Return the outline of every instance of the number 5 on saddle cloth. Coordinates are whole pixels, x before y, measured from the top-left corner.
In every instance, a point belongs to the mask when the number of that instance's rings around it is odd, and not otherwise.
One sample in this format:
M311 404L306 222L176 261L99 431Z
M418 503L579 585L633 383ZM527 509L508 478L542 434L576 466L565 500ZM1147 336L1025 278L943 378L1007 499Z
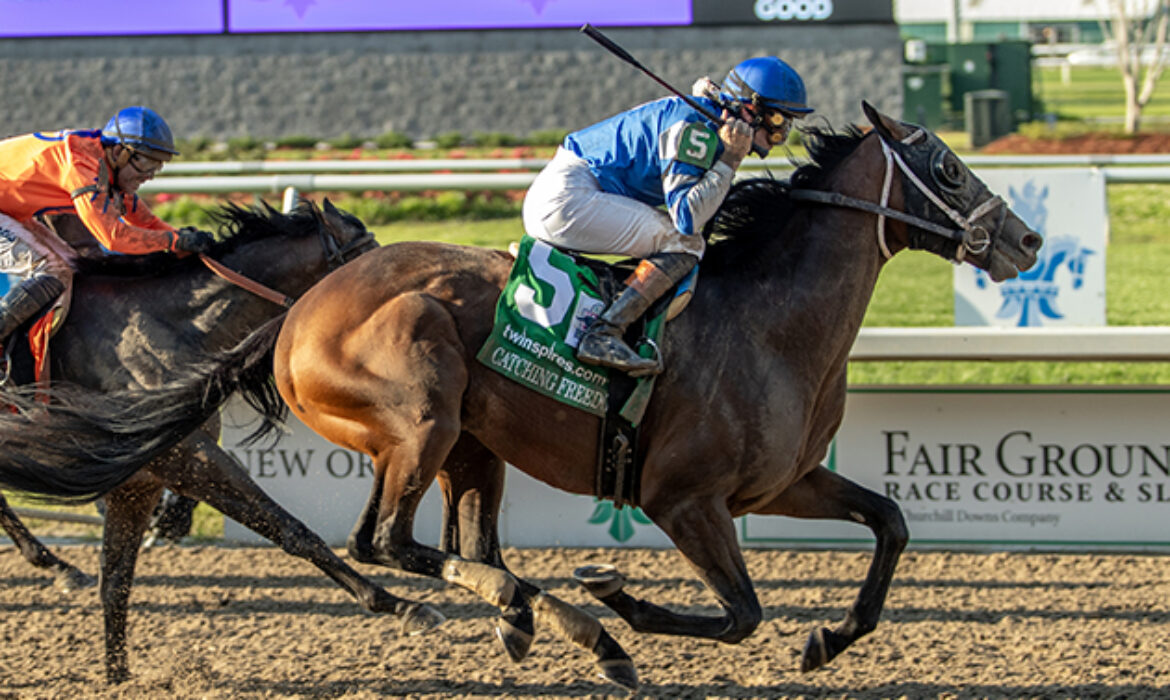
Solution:
M638 502L640 464L635 464L637 429L654 386L654 375L633 379L623 373L580 362L575 355L575 348L588 325L621 290L623 281L634 267L626 262L613 265L558 250L545 243L524 235L512 271L497 304L493 330L476 357L483 364L525 387L602 419L595 492L598 497L613 499L618 506ZM676 292L650 309L642 321L631 326L628 339L643 357L658 357L658 344L666 320L678 313L689 297L694 275L683 280Z

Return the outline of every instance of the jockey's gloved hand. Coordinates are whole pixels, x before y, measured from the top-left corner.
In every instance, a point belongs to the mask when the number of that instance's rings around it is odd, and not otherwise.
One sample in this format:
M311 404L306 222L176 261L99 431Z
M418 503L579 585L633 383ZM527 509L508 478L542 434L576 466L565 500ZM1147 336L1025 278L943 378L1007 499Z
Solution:
M177 238L174 244L174 250L195 253L203 253L210 249L215 242L214 236L208 232L191 227L184 227L177 232Z
M719 137L723 143L724 149L721 159L734 170L738 169L742 161L751 150L754 136L754 130L748 123L731 115L725 109L723 114L725 121L719 131Z

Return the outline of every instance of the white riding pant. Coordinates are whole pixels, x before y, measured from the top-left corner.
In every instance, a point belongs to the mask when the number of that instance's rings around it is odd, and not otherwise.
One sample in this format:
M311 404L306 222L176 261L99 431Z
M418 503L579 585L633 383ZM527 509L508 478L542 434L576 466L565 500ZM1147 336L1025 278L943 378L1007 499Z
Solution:
M706 244L701 235L686 235L678 231L669 215L663 210L628 197L603 191L585 161L564 148L558 148L555 156L538 175L528 190L523 205L523 221L527 235L559 248L594 254L613 254L644 258L658 252L688 253L701 259Z

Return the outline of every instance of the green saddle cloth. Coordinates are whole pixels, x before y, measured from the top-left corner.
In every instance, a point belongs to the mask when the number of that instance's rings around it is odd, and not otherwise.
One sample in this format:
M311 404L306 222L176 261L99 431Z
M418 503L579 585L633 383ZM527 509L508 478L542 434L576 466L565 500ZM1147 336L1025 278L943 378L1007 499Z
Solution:
M604 310L607 301L602 299L598 274L588 266L581 265L571 256L529 236L524 236L509 278L497 303L493 330L477 355L478 360L509 379L562 403L600 417L607 416L611 369L579 362L575 355L576 346L589 323ZM653 384L653 376L639 379L633 394L621 409L621 415L635 425L639 422ZM662 332L665 313L661 313L647 322L645 335L656 343ZM639 344L639 354L651 358L655 350L650 342Z

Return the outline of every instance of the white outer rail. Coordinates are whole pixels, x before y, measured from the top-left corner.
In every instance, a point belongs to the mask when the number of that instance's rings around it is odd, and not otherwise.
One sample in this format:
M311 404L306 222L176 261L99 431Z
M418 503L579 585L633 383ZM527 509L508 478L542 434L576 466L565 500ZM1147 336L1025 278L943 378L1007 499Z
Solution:
M1170 360L1170 326L1106 326L1081 328L1065 327L1023 328L977 327L904 328L886 327L863 327L850 353L850 361L1161 361Z
M293 160L183 162L169 164L165 170L166 176L208 174L228 175L278 173L330 173L480 171L495 172L506 170L539 170L547 164L548 160L537 158L472 159L438 159L412 158L377 160ZM1098 167L1116 165L1147 166L1170 166L1170 154L1071 154L1067 155L1012 155L990 156L970 155L963 158L964 162L975 167ZM751 159L744 162L740 169L792 169L792 164L785 158Z
M141 188L142 193L228 193L233 192L274 193L293 188L301 192L322 191L411 191L434 190L525 190L536 176L536 171L502 172L437 172L352 174L352 166L349 174L330 174L294 173L265 175L167 176L148 181ZM1170 183L1170 166L1135 167L1119 166L1098 166L1107 183Z

